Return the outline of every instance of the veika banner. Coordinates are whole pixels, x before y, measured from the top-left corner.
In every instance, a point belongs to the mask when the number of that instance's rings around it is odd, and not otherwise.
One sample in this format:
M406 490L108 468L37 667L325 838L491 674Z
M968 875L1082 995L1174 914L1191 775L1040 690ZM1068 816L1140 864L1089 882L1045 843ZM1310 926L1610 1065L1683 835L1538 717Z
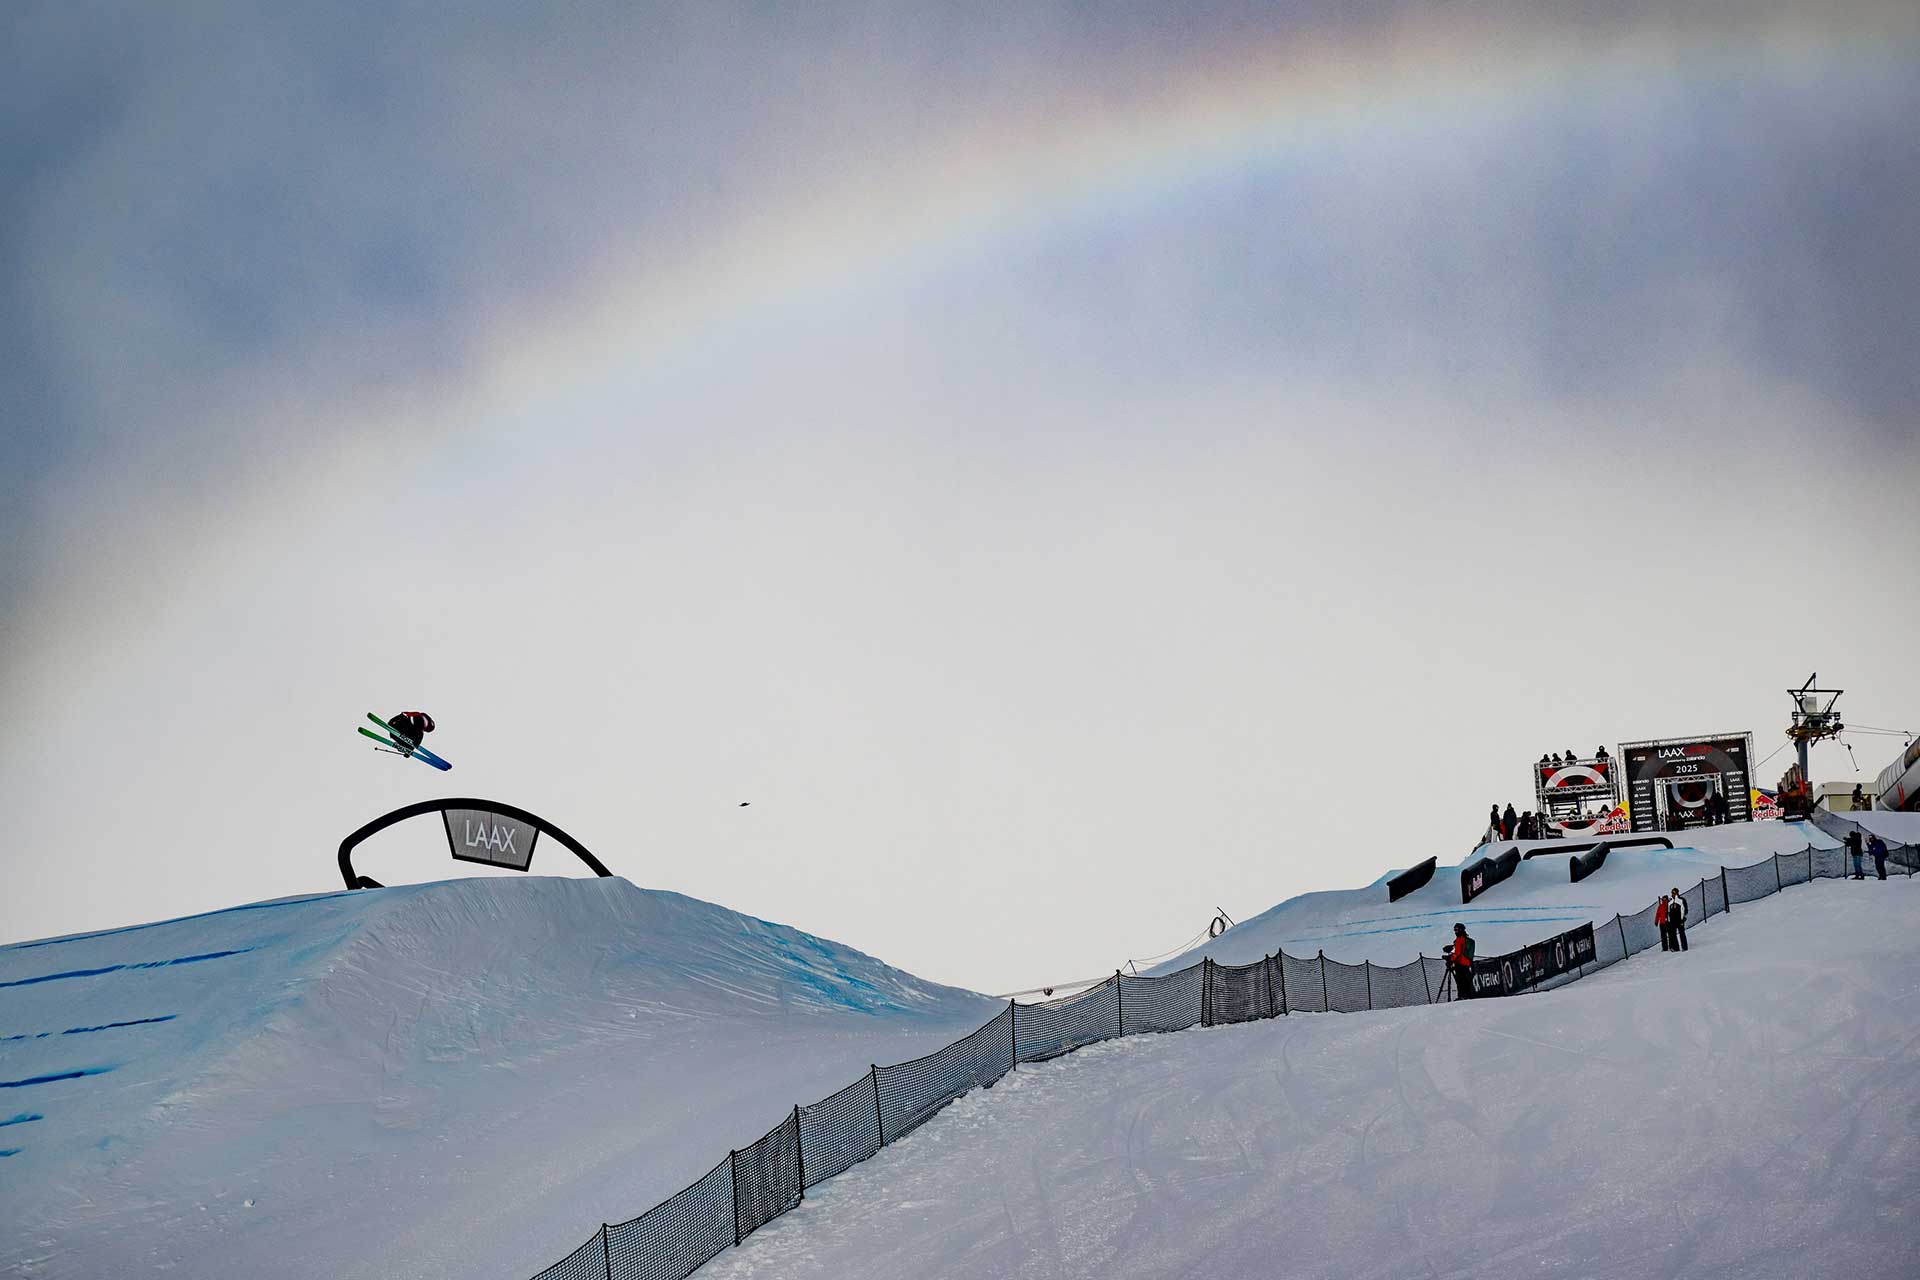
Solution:
M1475 960L1473 967L1473 989L1476 997L1512 995L1571 971L1592 960L1594 956L1593 924L1589 923L1503 956Z

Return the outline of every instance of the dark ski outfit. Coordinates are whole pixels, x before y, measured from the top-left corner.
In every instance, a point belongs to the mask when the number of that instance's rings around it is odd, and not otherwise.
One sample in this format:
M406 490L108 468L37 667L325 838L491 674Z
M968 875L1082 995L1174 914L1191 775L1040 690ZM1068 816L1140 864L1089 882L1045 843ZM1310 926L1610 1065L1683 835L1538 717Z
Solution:
M1473 999L1472 964L1476 947L1474 940L1466 934L1464 925L1456 924L1454 940L1447 951L1448 964L1454 979L1457 999Z
M387 722L398 740L410 748L419 746L425 735L433 731L435 726L431 716L422 711L406 711L388 718Z
M1674 949L1684 952L1689 949L1685 926L1688 908L1685 897L1676 890L1669 897L1667 915L1668 927L1674 943Z
M1855 830L1847 834L1844 841L1845 846L1851 859L1852 869L1852 878L1859 880L1865 879L1862 861L1862 843L1859 831Z
M1502 839L1514 839L1517 832L1517 823L1518 815L1510 803L1505 809L1502 815Z
M1877 877L1881 880L1886 880L1886 859L1888 851L1885 843L1879 835L1874 834L1868 844L1868 851L1873 859Z

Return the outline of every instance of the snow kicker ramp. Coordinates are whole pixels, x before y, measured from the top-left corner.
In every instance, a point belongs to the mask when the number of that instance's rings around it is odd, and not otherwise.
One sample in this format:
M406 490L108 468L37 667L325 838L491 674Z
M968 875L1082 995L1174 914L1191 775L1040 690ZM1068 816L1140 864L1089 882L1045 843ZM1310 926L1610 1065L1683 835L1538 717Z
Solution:
M1693 932L1688 953L1647 952L1547 996L1412 1008L1368 1017L1303 1016L1105 1042L1049 1063L1027 1065L961 1100L881 1155L809 1190L803 1203L702 1268L701 1279L1160 1280L1164 1277L1517 1280L1803 1280L1808 1276L1913 1277L1914 1181L1920 1166L1920 1101L1911 1076L1920 1041L1920 879L1821 881L1739 907Z
M1671 833L1677 847L1612 849L1602 870L1583 882L1572 884L1564 841L1504 842L1478 850L1453 866L1440 865L1427 885L1390 904L1384 878L1365 889L1327 891L1297 896L1241 923L1207 943L1149 970L1155 974L1173 973L1209 956L1219 964L1244 965L1281 950L1306 959L1323 950L1328 958L1351 964L1402 965L1423 954L1434 958L1451 939L1451 924L1465 922L1482 957L1513 950L1586 922L1640 911L1672 887L1688 888L1722 866L1748 865L1777 853L1836 847L1837 841L1810 824L1759 821ZM1514 874L1465 905L1460 904L1459 867L1489 852L1514 846L1544 851L1523 859Z
M675 1190L720 1152L758 1137L773 1101L825 1094L877 1062L912 1057L957 1039L1003 1007L973 994L924 982L852 949L675 894L641 890L622 880L471 879L261 904L176 921L0 948L0 1273L52 1278L156 1273L312 1277L529 1273L576 1242L582 1223L621 1218Z

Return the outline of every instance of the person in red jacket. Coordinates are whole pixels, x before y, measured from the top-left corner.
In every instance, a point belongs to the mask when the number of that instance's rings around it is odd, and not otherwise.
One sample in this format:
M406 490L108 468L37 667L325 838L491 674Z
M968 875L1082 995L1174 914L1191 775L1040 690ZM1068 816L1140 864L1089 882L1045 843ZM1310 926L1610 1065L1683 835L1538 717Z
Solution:
M1448 967L1454 977L1457 999L1473 998L1472 965L1476 947L1475 941L1469 936L1463 923L1455 923L1453 927L1454 939L1443 951Z
M1668 895L1663 893L1656 905L1654 919L1659 932L1662 951L1677 950L1669 924Z
M388 718L387 723L402 746L409 750L420 745L425 735L433 731L435 727L432 717L423 711L405 711Z

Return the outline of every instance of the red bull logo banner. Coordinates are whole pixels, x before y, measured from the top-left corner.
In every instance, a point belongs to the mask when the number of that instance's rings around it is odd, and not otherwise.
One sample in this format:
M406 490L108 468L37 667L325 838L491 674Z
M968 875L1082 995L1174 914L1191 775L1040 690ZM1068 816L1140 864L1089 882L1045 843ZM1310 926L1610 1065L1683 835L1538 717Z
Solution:
M1783 820L1785 816L1775 793L1756 788L1751 790L1749 799L1752 819L1756 821L1769 820Z

